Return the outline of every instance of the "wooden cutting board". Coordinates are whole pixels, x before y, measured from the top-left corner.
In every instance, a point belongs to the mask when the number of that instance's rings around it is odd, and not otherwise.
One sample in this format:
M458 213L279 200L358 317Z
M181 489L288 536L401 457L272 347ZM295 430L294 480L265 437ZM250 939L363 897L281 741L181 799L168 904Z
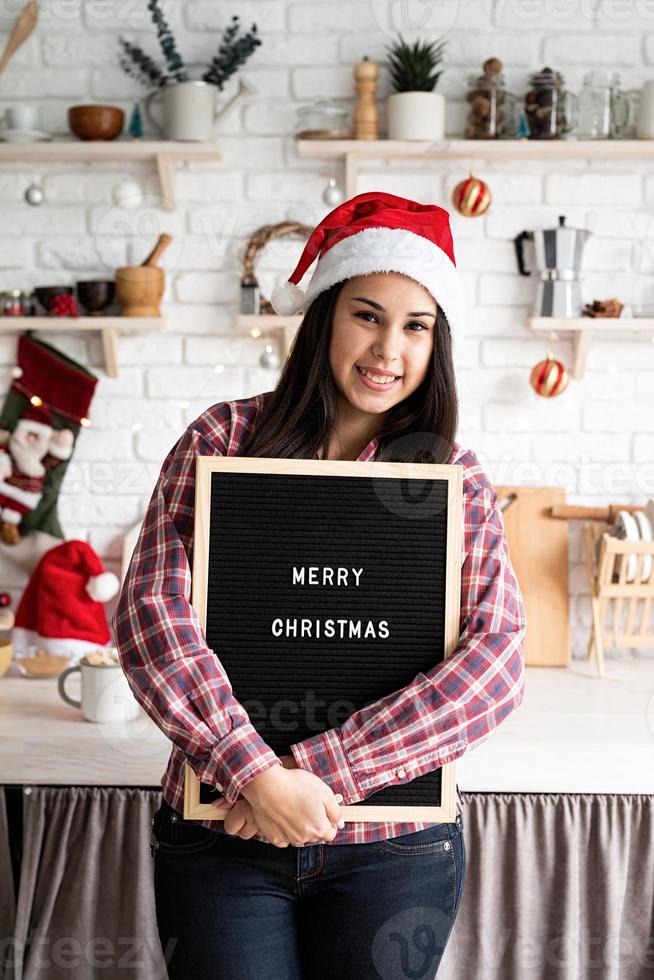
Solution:
M509 493L516 493L516 498L502 514L511 560L523 595L528 621L526 637L526 664L536 666L568 666L571 661L569 621L568 554L568 521L549 517L549 507L565 503L565 492L564 488L495 485L500 500Z

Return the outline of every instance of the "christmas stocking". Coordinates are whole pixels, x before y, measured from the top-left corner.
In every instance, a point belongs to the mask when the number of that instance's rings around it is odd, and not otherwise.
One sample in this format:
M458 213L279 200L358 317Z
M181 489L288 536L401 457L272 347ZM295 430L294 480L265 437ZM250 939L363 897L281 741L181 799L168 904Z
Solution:
M65 538L56 513L58 495L80 428L89 424L88 411L98 379L84 367L43 341L34 339L29 334L18 337L18 364L12 371L12 382L0 415L0 538L6 545L17 545L22 537L37 529L57 538Z

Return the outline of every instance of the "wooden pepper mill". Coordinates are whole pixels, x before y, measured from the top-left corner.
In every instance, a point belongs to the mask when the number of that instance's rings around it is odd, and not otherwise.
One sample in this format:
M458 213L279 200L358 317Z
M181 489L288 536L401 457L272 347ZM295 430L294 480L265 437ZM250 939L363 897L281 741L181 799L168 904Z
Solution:
M379 66L364 56L363 60L354 66L353 73L356 84L356 102L353 112L352 120L353 124L353 139L374 140L379 139L379 113L375 98L379 74Z

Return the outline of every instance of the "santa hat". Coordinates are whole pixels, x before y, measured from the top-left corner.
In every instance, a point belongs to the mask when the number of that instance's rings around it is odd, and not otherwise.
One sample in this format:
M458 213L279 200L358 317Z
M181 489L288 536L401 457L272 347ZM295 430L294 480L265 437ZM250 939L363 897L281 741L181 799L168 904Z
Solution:
M115 595L120 587L117 575L105 571L102 562L91 546L82 540L70 539L48 550L36 565L17 608L12 637L14 649L19 656L27 654L29 645L35 645L51 653L63 653L76 657L100 646L108 645L111 637L103 604Z
M286 283L274 289L270 301L276 313L287 317L305 310L319 294L342 280L375 272L394 271L407 275L424 286L443 310L449 322L453 347L459 342L464 332L465 305L463 285L456 267L448 212L437 205L426 205L388 193L371 191L354 196L327 214L311 233L296 267ZM305 292L299 284L316 257L318 261Z

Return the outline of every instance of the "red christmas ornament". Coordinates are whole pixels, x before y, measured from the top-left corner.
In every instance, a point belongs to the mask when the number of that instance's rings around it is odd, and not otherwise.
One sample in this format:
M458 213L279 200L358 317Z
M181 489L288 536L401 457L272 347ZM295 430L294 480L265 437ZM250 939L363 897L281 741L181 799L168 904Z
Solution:
M52 299L49 308L50 315L61 317L69 316L78 317L80 316L75 297L71 294L63 294L58 294Z
M457 184L452 193L452 204L459 213L466 217L479 217L487 211L491 203L491 193L487 184L474 176L471 172L469 177Z
M567 388L569 380L568 372L563 364L555 359L552 353L548 352L547 359L538 363L531 371L530 380L531 386L537 394L543 397L555 397L560 394Z

